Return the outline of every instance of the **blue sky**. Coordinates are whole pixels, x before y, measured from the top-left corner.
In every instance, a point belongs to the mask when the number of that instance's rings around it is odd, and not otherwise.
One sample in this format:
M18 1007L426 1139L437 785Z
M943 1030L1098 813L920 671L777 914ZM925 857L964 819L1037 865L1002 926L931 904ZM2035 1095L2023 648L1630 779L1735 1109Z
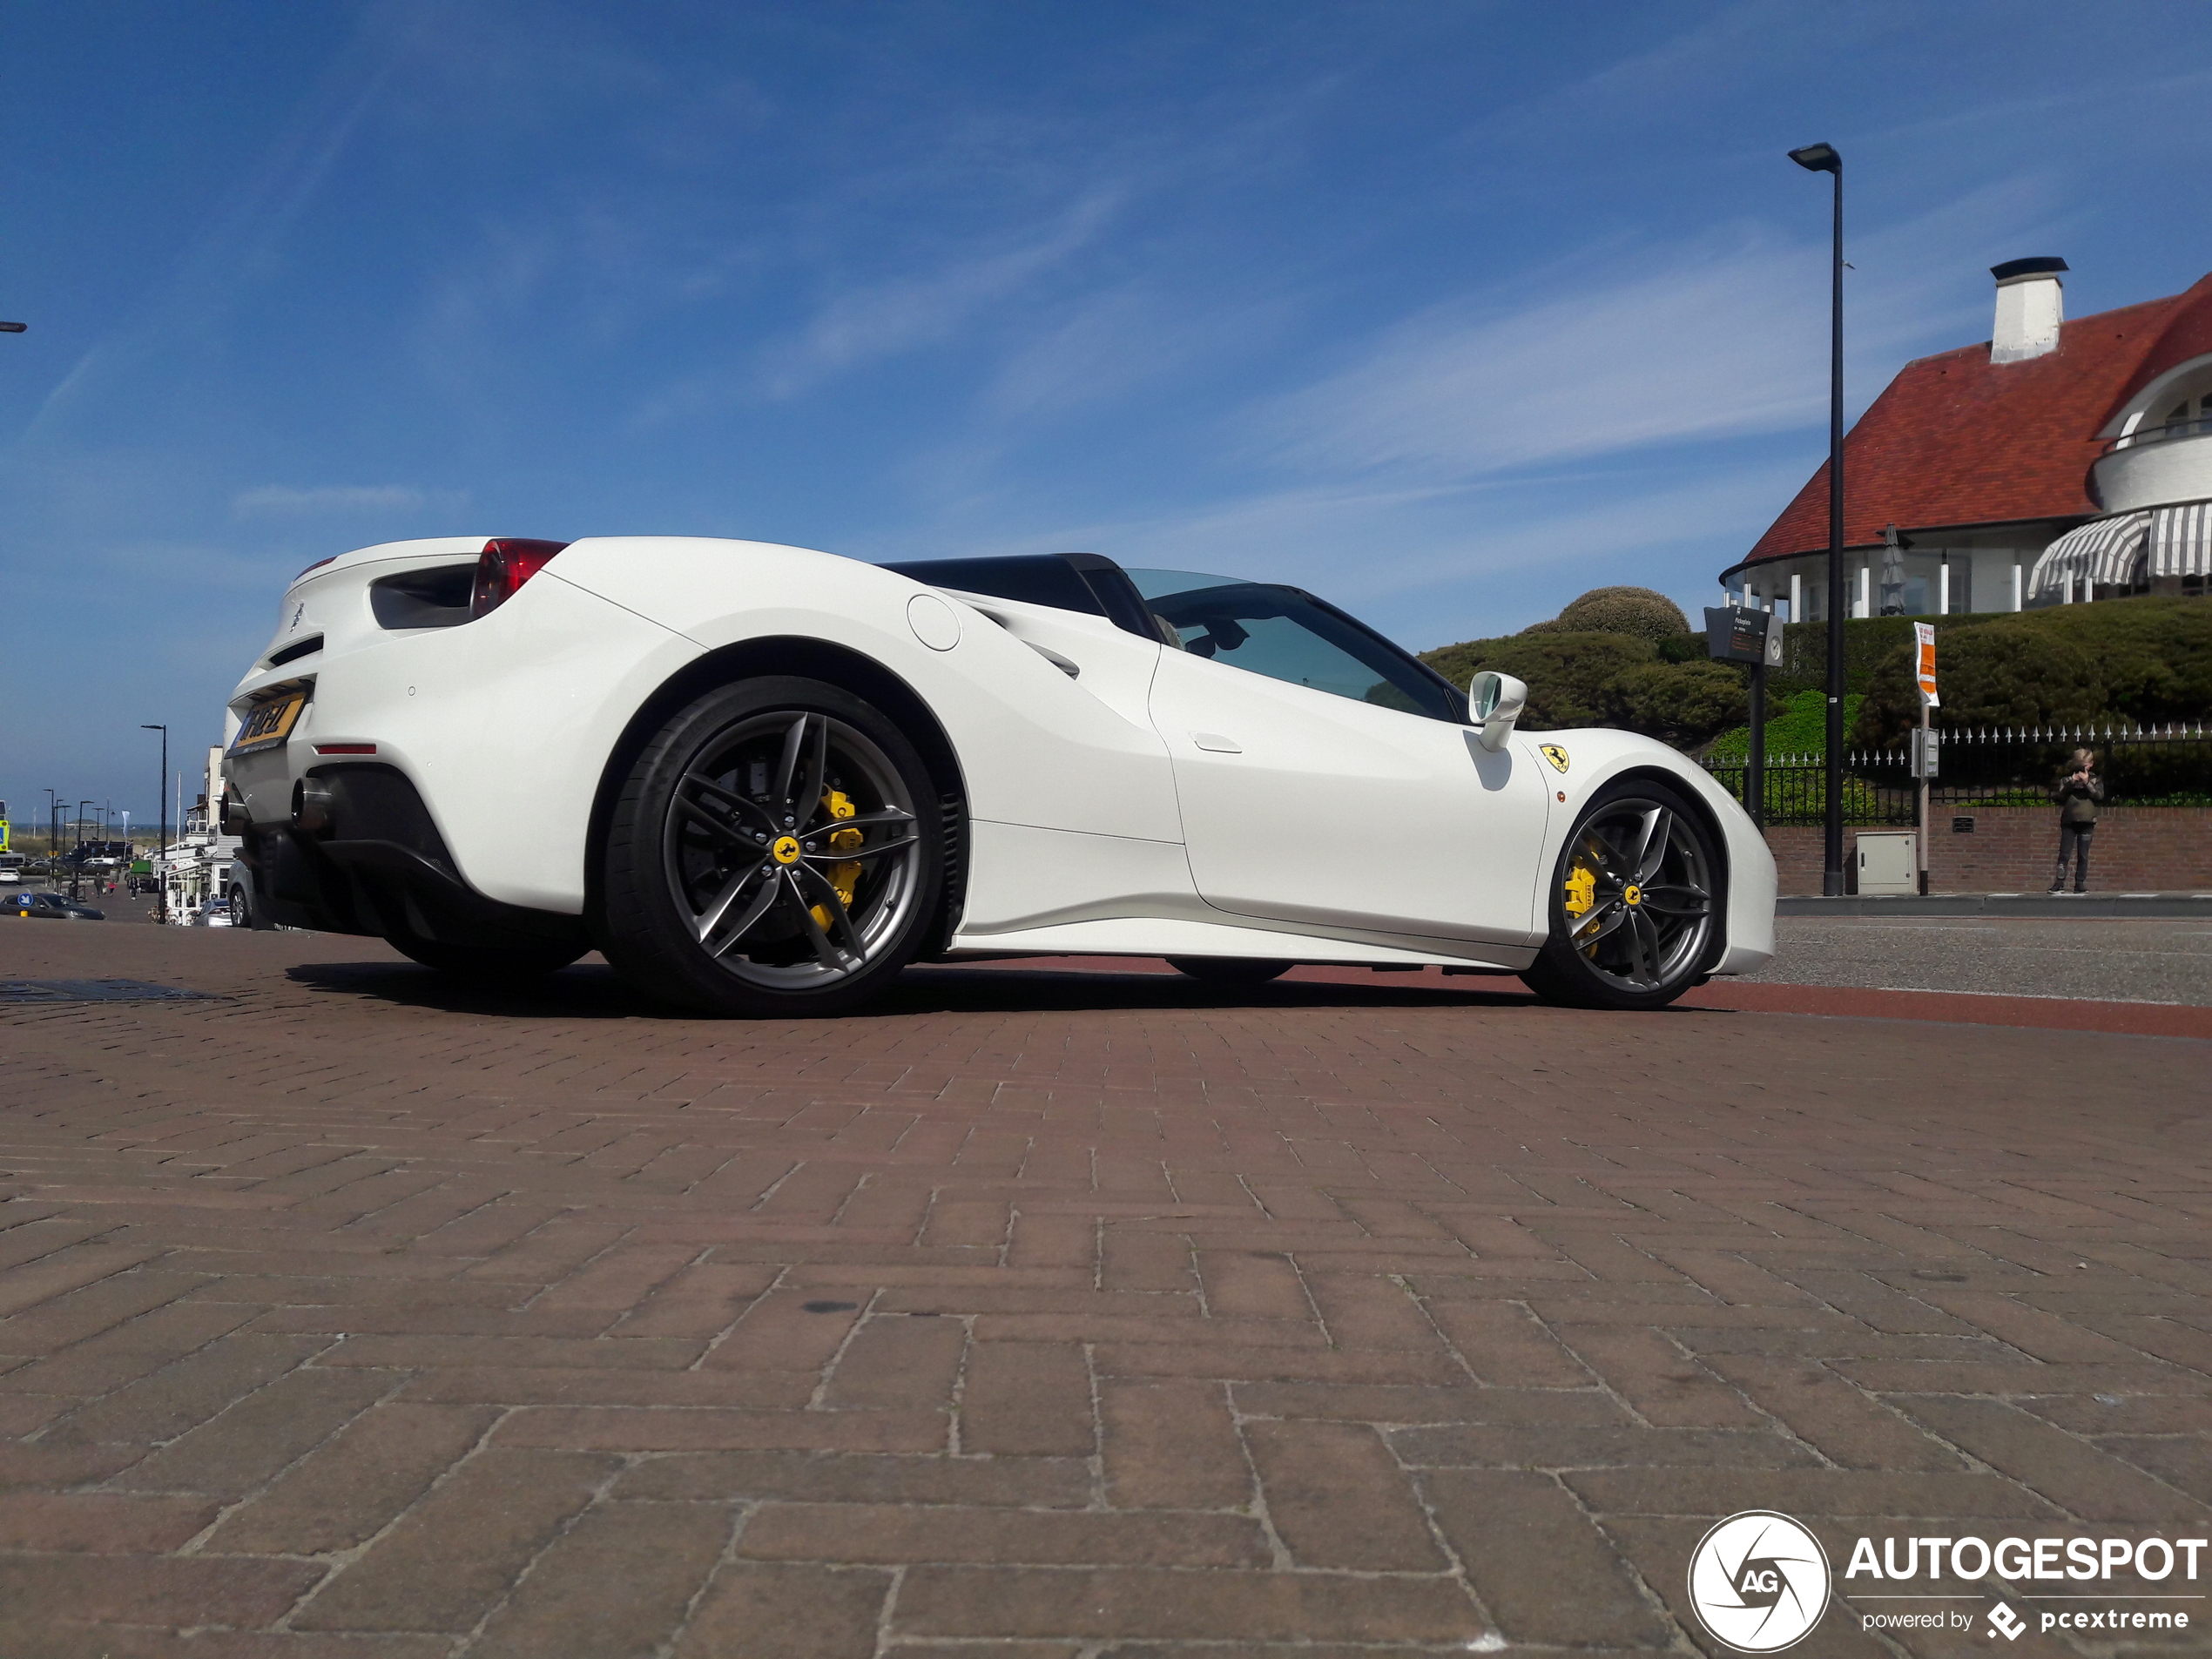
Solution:
M222 698L271 629L282 583L326 553L417 534L696 533L778 539L873 559L1086 547L1124 560L1298 581L1419 648L1520 628L1600 582L1642 582L1696 605L1824 453L1827 183L1788 164L1786 147L1830 139L1849 165L1851 399L1854 414L1908 357L1987 337L1994 261L2064 254L2072 315L2180 290L2208 269L2212 11L2196 4L1948 4L1015 3L240 3L12 6L0 67L0 314L32 326L0 341L0 563L10 604L0 783L19 825L44 818L44 786L151 813L155 752L139 721L170 721L179 751L218 737Z

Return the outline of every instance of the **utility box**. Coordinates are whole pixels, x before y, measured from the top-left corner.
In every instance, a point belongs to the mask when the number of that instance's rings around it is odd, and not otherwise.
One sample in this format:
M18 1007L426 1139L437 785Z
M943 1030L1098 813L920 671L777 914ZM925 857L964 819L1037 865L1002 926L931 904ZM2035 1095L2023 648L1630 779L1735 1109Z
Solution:
M1876 832L1861 830L1856 836L1856 869L1858 893L1862 895L1915 895L1919 891L1916 830Z
M1932 728L1913 728L1911 736L1911 776L1916 779L1934 780L1939 777L1941 732Z

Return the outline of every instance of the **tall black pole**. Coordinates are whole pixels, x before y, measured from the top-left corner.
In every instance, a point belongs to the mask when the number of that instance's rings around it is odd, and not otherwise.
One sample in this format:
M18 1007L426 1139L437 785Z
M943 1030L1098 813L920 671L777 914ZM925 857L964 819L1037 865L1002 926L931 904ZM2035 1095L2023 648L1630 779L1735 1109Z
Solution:
M158 916L162 924L167 922L166 881L161 866L165 856L167 828L166 810L168 799L167 725L145 724L141 728L159 731L161 745L160 773L158 781L159 826L158 847L153 863L158 900Z
M1833 236L1831 293L1831 374L1830 438L1829 571L1825 751L1826 754L1824 894L1840 897L1844 892L1842 768L1844 736L1845 571L1844 537L1843 284L1843 165L1838 156L1833 170Z
M1843 164L1838 152L1824 142L1790 152L1791 158L1809 170L1831 172L1833 182L1833 245L1831 271L1831 352L1829 480L1829 568L1828 571L1824 894L1840 897L1845 890L1843 844L1842 759L1844 690L1844 516L1843 357Z
M1745 776L1745 806L1753 823L1764 828L1765 806L1765 749L1764 729L1766 715L1764 644L1763 634L1762 659L1750 668L1749 701L1750 738Z

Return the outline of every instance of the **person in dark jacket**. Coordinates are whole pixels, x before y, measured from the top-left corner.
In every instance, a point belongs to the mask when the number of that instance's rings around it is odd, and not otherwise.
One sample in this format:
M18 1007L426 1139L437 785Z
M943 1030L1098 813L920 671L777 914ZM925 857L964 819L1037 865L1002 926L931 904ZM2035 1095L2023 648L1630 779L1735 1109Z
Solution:
M2105 790L2104 782L2095 774L2094 752L2087 748L2074 751L2069 769L2056 780L2052 792L2060 809L2059 852L2050 894L2065 894L2067 867L2070 857L2074 864L2073 894L2085 893L2090 845Z

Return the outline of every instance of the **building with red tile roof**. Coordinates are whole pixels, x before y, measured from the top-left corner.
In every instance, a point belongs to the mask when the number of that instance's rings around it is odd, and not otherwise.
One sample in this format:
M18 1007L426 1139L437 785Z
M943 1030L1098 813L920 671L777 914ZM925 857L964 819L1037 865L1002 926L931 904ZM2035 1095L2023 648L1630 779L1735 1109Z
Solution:
M2062 260L2033 258L1993 267L2000 286L1993 340L1909 362L1850 430L1844 443L1846 580L1852 616L2003 610L2156 589L2202 593L2205 587L2204 510L2168 512L2212 499L2212 275L2182 293L2068 321L2062 320ZM1824 462L1746 556L1721 578L1769 608L1786 604L1793 621L1824 615L1828 536L1828 468Z

